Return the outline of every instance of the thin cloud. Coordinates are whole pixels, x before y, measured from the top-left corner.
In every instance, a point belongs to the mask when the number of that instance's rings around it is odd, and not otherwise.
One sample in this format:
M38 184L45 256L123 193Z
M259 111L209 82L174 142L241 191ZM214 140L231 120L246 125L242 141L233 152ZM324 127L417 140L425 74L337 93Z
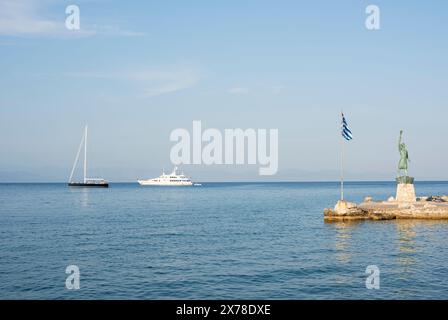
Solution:
M234 95L246 94L250 91L246 88L240 87L235 87L228 89L228 93Z
M129 30L126 30L115 26L107 25L94 25L87 31L90 31L91 35L112 36L133 37L138 37L145 36L146 34L142 32L137 32Z
M61 12L61 16L57 19L42 15L43 8L42 2L34 0L0 0L0 36L34 36L57 37L71 37L108 36L120 36L127 37L142 36L146 34L122 29L116 26L106 25L92 25L90 26L83 22L82 9L81 10L81 26L80 30L68 30L65 26L65 12Z
M198 84L199 79L199 75L197 71L191 70L174 70L176 71L154 72L148 72L147 74L139 75L137 76L141 77L146 84L143 95L147 97L152 97L170 93L172 93L193 87Z
M227 93L233 95L243 95L247 94L251 92L262 92L271 93L275 95L279 95L280 94L284 91L286 87L281 85L275 85L277 86L259 87L252 87L251 90L249 88L243 87L233 87L227 90Z
M278 95L282 93L286 88L285 86L281 85L276 85L278 86L274 86L270 89L272 89L272 93L275 95Z
M82 72L68 73L66 76L74 77L104 79L130 81L134 82L136 86L141 87L141 97L152 97L180 91L196 86L198 83L200 78L200 74L196 69L182 68L166 70L162 71L158 70L153 70L137 72L116 72L112 73L92 72Z
M26 0L0 0L0 35L15 35L26 34L30 35L41 34L50 34L54 33L59 29L64 27L64 21L58 22L38 16L36 3L34 1Z

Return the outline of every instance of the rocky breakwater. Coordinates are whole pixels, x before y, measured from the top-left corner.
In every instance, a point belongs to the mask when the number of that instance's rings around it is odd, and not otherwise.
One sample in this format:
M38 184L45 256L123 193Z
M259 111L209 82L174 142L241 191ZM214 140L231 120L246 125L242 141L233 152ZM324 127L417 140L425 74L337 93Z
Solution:
M397 201L392 197L385 201L375 201L370 197L366 197L362 203L358 204L345 201L339 200L334 208L330 209L324 209L324 217L325 221L361 220L381 220L404 219L448 219L448 196L432 196L430 197L422 197L418 198L413 202L409 202Z

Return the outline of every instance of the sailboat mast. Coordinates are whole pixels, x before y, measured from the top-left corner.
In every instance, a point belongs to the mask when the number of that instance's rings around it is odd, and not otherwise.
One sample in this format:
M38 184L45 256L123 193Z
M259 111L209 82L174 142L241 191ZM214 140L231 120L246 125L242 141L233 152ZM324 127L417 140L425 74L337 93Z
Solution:
M87 179L87 142L88 128L86 124L85 131L84 148L84 183L86 183Z

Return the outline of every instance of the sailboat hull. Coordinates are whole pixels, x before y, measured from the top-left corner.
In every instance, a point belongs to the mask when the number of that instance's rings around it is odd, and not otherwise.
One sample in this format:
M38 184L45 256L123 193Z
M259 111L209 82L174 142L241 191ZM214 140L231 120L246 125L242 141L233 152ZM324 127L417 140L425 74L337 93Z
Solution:
M68 183L68 186L71 187L97 187L108 188L109 186L109 184L107 183Z

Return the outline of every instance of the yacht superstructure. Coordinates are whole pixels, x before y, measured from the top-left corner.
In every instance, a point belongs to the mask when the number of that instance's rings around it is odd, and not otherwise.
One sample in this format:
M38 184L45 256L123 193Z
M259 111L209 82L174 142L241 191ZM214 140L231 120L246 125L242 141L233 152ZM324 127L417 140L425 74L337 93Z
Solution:
M178 167L175 167L173 171L169 174L165 174L165 172L162 172L162 175L156 178L145 180L138 180L138 183L143 186L191 186L194 184L191 180L191 178L186 176L182 173L179 174L177 171Z

